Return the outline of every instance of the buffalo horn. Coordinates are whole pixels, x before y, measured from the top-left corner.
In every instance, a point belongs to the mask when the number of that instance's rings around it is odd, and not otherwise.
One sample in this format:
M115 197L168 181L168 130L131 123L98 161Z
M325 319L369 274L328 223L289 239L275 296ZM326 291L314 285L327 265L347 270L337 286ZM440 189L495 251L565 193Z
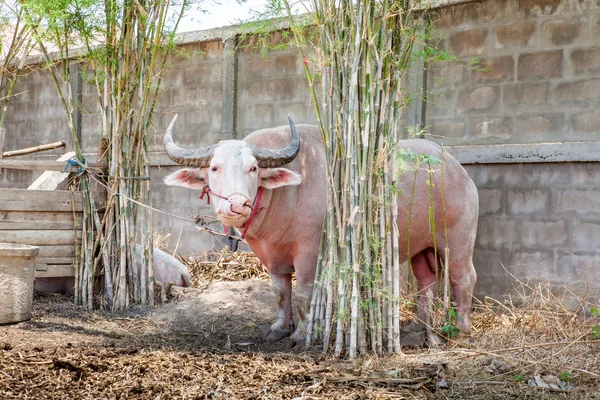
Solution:
M275 168L289 163L294 160L300 149L300 138L297 130L292 118L288 115L289 122L292 134L292 138L289 144L285 148L277 149L269 149L251 146L254 156L257 160L258 166L265 168Z
M196 149L187 149L179 147L174 143L172 136L172 130L178 115L175 115L172 120L165 133L163 142L165 151L168 157L175 163L186 166L200 167L200 168L209 166L216 145L213 145Z

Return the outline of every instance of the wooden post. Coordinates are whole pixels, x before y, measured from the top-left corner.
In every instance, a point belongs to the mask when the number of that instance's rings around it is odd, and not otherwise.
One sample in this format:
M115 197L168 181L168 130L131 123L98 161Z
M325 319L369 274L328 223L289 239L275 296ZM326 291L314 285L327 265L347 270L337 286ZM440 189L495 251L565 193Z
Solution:
M15 150L2 153L0 150L0 158L7 157L5 158L11 157L30 154L54 149L64 147L66 143L62 142L56 142L23 149Z
M237 56L236 52L237 40L235 36L224 39L223 60L223 79L222 90L223 96L222 119L222 140L234 139L236 135L236 105L237 75Z

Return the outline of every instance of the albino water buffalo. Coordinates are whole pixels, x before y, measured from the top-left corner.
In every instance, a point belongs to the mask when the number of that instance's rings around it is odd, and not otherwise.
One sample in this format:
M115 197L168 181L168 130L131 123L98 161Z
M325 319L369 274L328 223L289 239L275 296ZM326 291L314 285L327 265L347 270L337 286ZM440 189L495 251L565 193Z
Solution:
M186 287L190 287L190 274L186 265L181 262L175 257L158 248L153 248L153 272L155 280L160 283L168 284L172 284L176 286ZM136 253L138 258L136 261L136 266L140 272L143 262L143 249L141 245L136 245Z
M167 284L172 284L177 286L186 287L190 287L190 275L186 266L173 256L155 247L153 253L153 264L155 281L160 285ZM36 278L34 282L34 290L43 293L59 293L72 295L74 292L74 277L56 277L54 278ZM143 264L143 250L140 245L136 245L136 250L137 258L135 264L139 274ZM97 291L101 290L102 285L98 283Z
M165 178L166 184L187 187L211 194L214 207L220 220L225 226L237 228L242 231L249 246L270 272L277 298L278 319L272 325L266 336L267 340L278 340L290 335L297 345L302 346L306 335L306 317L308 313L319 250L319 246L326 208L326 161L319 128L308 125L295 126L290 118L290 125L255 131L242 140L226 140L210 146L193 150L178 147L173 141L172 132L176 116L169 126L164 137L164 152L177 164L192 167L179 170ZM470 328L471 295L476 278L472 262L478 211L478 198L475 186L458 162L436 144L425 140L400 141L399 147L410 148L415 152L436 155L444 160L445 209L448 243L450 250L450 278L456 302L460 329L468 332ZM427 304L435 292L436 275L433 251L433 240L429 225L430 186L426 184L427 172L419 171L412 214L410 253L414 274L418 280L420 292L419 311L424 324L428 324L431 319ZM400 197L398 204L400 232L407 232L409 198ZM434 188L436 222L444 220L441 199L441 186L438 175ZM299 321L296 327L292 315L292 296L291 274L294 270L297 278L296 299ZM437 245L441 256L446 243L443 226L440 222L437 231ZM406 193L410 193L415 174L411 173L400 179ZM406 235L401 235L400 252L404 262L407 257Z

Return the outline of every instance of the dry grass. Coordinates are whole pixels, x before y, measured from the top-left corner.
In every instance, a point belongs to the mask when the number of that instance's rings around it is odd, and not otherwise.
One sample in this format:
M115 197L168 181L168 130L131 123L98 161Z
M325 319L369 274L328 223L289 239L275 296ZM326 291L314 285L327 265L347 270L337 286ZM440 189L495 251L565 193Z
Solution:
M192 287L202 288L212 282L233 281L256 279L269 280L270 278L268 271L256 256L251 252L232 252L227 249L224 249L219 252L207 252L190 257L185 261L190 271Z
M528 284L516 281L517 288L504 303L489 298L476 304L472 318L473 330L470 336L462 335L438 349L405 349L403 354L378 357L367 355L357 360L336 360L317 350L299 355L277 352L230 350L208 346L203 331L172 331L136 313L118 316L98 311L90 312L74 306L63 299L51 296L36 300L34 319L28 323L0 328L0 398L210 399L503 399L600 399L600 339L592 340L592 328L600 324L600 320L585 312L593 306L564 288L558 289L546 284ZM213 280L268 279L265 270L251 253L234 253L225 252L196 256L191 266L194 285L204 286ZM545 389L527 384L535 376L550 383L553 376L572 385L567 389Z
M587 302L567 287L555 287L546 282L534 284L519 281L514 278L515 288L503 302L490 298L476 302L473 313L473 333L468 336L463 335L451 340L444 349L406 350L405 354L380 358L365 357L355 362L334 362L335 365L345 365L345 372L321 381L360 387L387 386L401 387L405 389L428 388L433 392L447 390L462 393L469 398L544 398L551 393L559 397L569 393L569 398L600 398L600 394L595 388L600 387L600 340L594 340L593 329L599 329L600 320L590 315L588 310L595 305ZM252 253L234 253L224 250L218 253L206 253L194 258L190 266L194 282L200 286L216 280L269 279L267 271ZM554 375L563 388L545 389L536 387L532 380L536 376L549 383ZM440 390L436 385L441 382L449 388ZM564 390L568 382L572 387ZM442 315L435 320L443 320Z

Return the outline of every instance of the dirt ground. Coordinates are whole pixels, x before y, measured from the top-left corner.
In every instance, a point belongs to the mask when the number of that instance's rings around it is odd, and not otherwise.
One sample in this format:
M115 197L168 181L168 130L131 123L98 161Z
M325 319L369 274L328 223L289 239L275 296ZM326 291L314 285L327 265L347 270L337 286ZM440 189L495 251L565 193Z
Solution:
M245 281L215 282L201 289L191 289L169 303L150 310L136 309L125 312L88 311L73 305L71 297L58 295L35 295L31 321L0 327L0 399L342 399L544 399L548 398L600 399L600 340L590 340L590 331L597 321L545 310L537 305L536 311L513 309L503 314L480 307L473 315L474 333L469 337L462 337L439 349L406 349L404 354L381 357L365 356L356 361L338 360L317 351L295 354L286 350L286 343L261 343L260 339L275 317L274 297L268 280L253 279ZM563 385L558 389L546 389L526 383L536 377L549 383L553 375Z

